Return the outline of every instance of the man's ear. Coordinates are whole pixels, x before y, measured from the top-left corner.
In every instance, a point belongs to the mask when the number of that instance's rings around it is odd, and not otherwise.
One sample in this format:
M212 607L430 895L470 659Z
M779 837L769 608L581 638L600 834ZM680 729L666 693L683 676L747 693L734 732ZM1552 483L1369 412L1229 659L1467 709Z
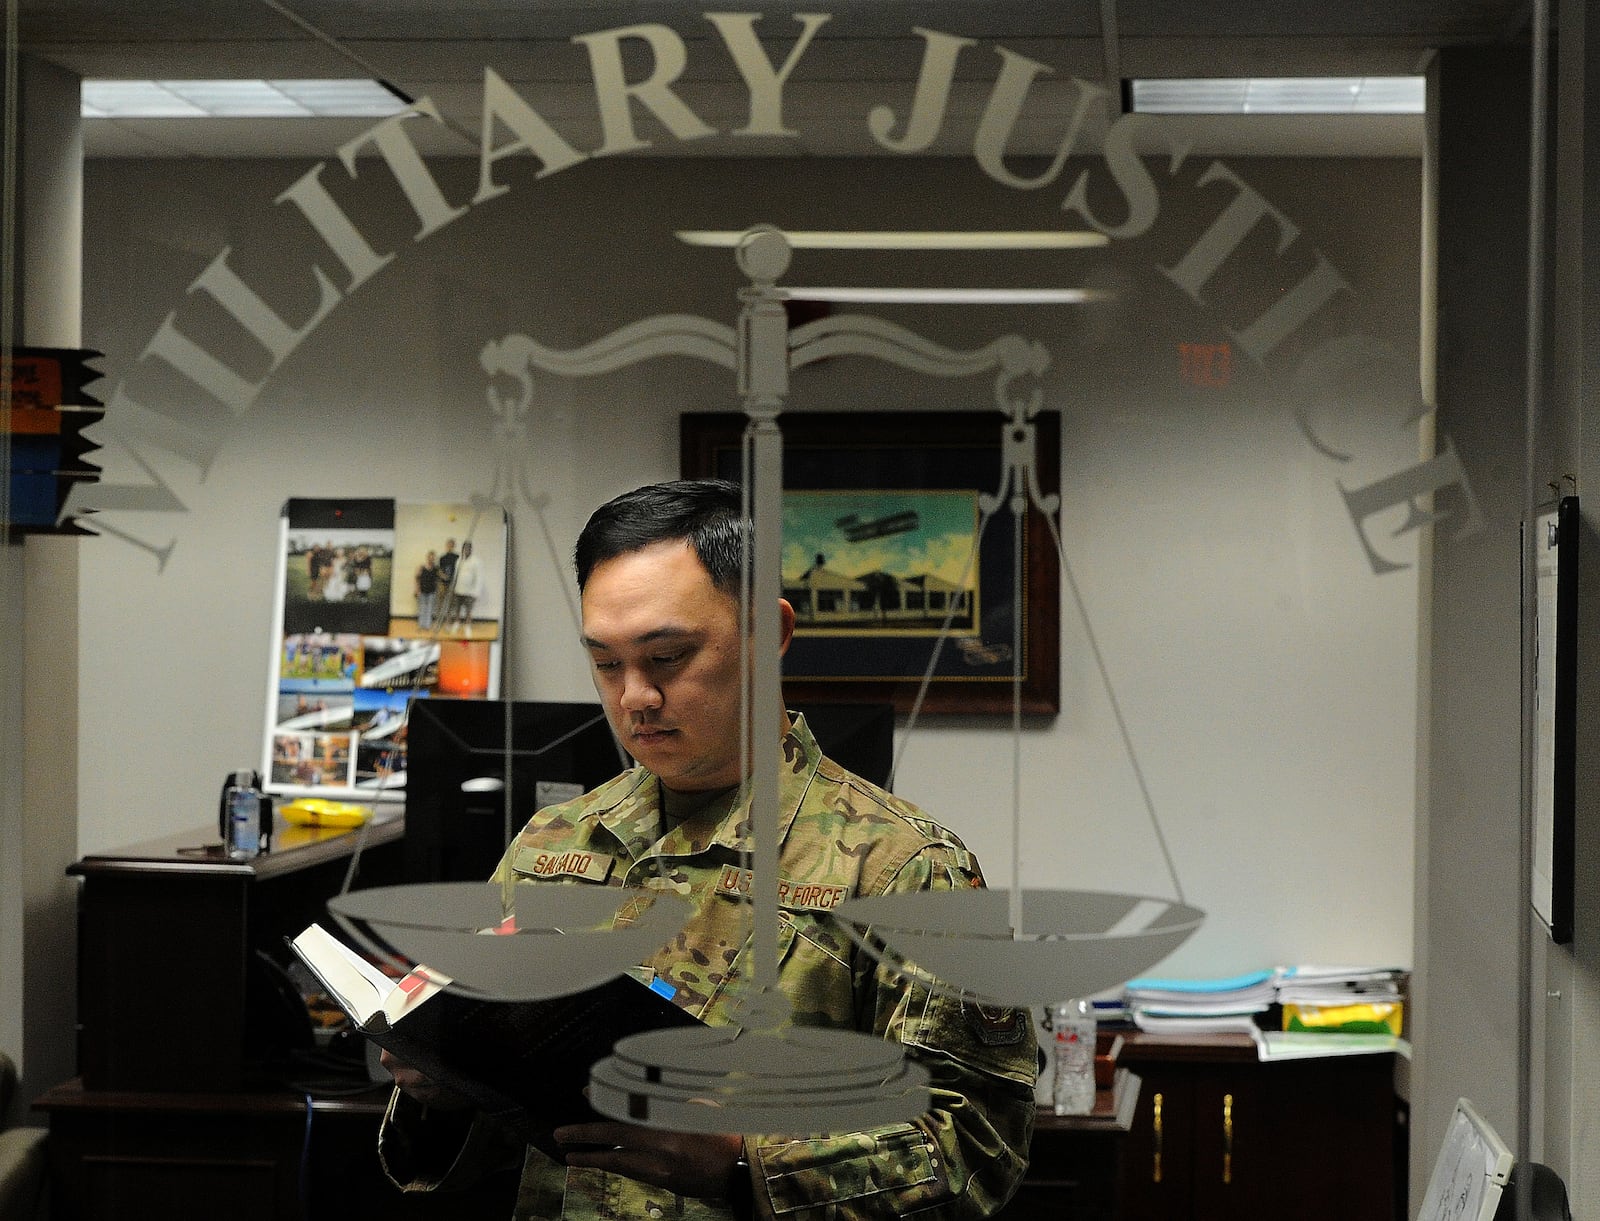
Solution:
M792 641L796 622L796 614L791 604L786 599L780 599L778 604L780 616L780 635L779 650L780 656L786 653L789 646Z

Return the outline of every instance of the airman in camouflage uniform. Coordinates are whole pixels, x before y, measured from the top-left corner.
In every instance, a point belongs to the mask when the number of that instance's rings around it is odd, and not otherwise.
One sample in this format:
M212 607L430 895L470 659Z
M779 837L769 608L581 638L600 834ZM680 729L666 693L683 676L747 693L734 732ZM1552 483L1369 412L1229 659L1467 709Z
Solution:
M914 1123L814 1139L746 1138L758 1216L895 1218L913 1214L930 1218L985 1217L1008 1198L1023 1173L1034 1108L1035 1039L1025 1013L984 1009L892 977L831 924L826 912L846 897L982 885L978 865L958 839L911 806L823 758L802 719L797 718L783 741L779 980L799 1025L860 1028L903 1043L933 1074L933 1109ZM695 911L678 937L649 960L655 974L678 990L674 999L710 1024L721 1025L749 985L749 911L740 893L750 883L739 866L742 823L748 815L748 788L701 811L662 836L659 781L637 767L578 800L545 810L525 829L501 864L525 882L673 888L690 897ZM729 1208L720 1201L691 1199L597 1170L564 1167L531 1147L526 1154L517 1217L726 1219ZM412 1169L394 1108L384 1130L384 1153L392 1174L405 1181ZM411 1186L449 1184L448 1173Z
M1008 1198L1023 1174L1034 1112L1035 1038L1024 1012L985 1008L881 965L843 933L828 915L845 898L982 886L980 869L958 839L916 809L825 759L802 720L784 717L780 818L778 986L790 1003L792 1024L862 1031L898 1043L932 1075L932 1108L913 1122L820 1137L683 1134L611 1122L559 1126L552 1136L566 1164L530 1147L508 1148L509 1133L465 1112L416 1071L385 1056L398 1085L380 1136L380 1151L392 1179L415 1191L466 1183L509 1153L522 1163L516 1218L783 1218L787 1221L917 1217L960 1219L988 1216ZM674 1000L712 1026L736 1025L753 986L747 892L753 885L740 856L749 813L749 785L739 752L744 642L738 601L740 556L750 534L735 485L701 480L638 489L599 508L579 538L575 557L593 677L614 732L639 765L578 800L540 812L509 849L497 872L522 884L618 887L618 926L633 922L662 887L687 897L693 912L675 939L640 968L674 988ZM793 607L778 602L782 649L795 628Z

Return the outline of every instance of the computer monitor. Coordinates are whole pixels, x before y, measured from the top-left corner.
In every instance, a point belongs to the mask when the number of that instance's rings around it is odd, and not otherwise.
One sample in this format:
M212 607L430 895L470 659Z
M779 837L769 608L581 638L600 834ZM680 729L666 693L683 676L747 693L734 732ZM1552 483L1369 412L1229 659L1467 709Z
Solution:
M406 880L414 882L482 880L490 875L512 838L540 808L576 797L613 777L632 763L617 745L599 703L517 702L429 698L413 701L409 712L404 863ZM804 715L824 754L864 778L887 789L893 761L894 710L890 704L799 703L790 706Z
M469 700L431 698L413 701L409 718L404 861L406 880L414 882L486 880L513 837L539 809L580 795L623 771L630 762L617 746L600 705L593 703Z

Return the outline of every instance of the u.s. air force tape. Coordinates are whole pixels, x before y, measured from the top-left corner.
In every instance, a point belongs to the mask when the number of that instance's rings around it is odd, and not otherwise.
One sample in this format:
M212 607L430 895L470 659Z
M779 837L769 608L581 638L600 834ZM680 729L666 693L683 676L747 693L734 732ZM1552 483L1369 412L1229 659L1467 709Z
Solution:
M556 851L531 847L521 847L513 859L513 870L525 876L544 878L575 877L594 882L605 882L616 863L614 857L600 853L576 850Z
M830 911L849 895L846 886L809 882L801 882L780 878L778 885L778 905L783 908L801 911ZM751 870L742 870L730 865L724 865L717 886L717 893L731 897L747 897L751 895L752 875Z

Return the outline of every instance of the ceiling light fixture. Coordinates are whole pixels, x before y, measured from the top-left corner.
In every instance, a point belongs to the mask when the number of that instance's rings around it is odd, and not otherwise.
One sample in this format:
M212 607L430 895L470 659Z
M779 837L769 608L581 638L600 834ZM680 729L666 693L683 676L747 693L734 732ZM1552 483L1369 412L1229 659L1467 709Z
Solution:
M1418 76L1389 77L1192 78L1182 79L1136 79L1131 82L1131 103L1134 112L1172 114L1422 114L1425 110L1425 78Z
M1109 240L1105 234L1088 231L785 231L783 235L792 249L877 250L1020 250L1094 248L1106 246ZM746 231L718 230L682 230L675 233L679 240L693 246L736 248Z
M784 300L829 302L843 304L1028 305L1055 304L1085 304L1112 299L1114 294L1104 290L1080 288L967 288L913 287L798 287L788 286L775 290L776 298Z
M215 79L211 80L85 80L82 84L81 116L88 119L385 117L402 112L407 104L379 82L366 79L294 79L272 80Z

